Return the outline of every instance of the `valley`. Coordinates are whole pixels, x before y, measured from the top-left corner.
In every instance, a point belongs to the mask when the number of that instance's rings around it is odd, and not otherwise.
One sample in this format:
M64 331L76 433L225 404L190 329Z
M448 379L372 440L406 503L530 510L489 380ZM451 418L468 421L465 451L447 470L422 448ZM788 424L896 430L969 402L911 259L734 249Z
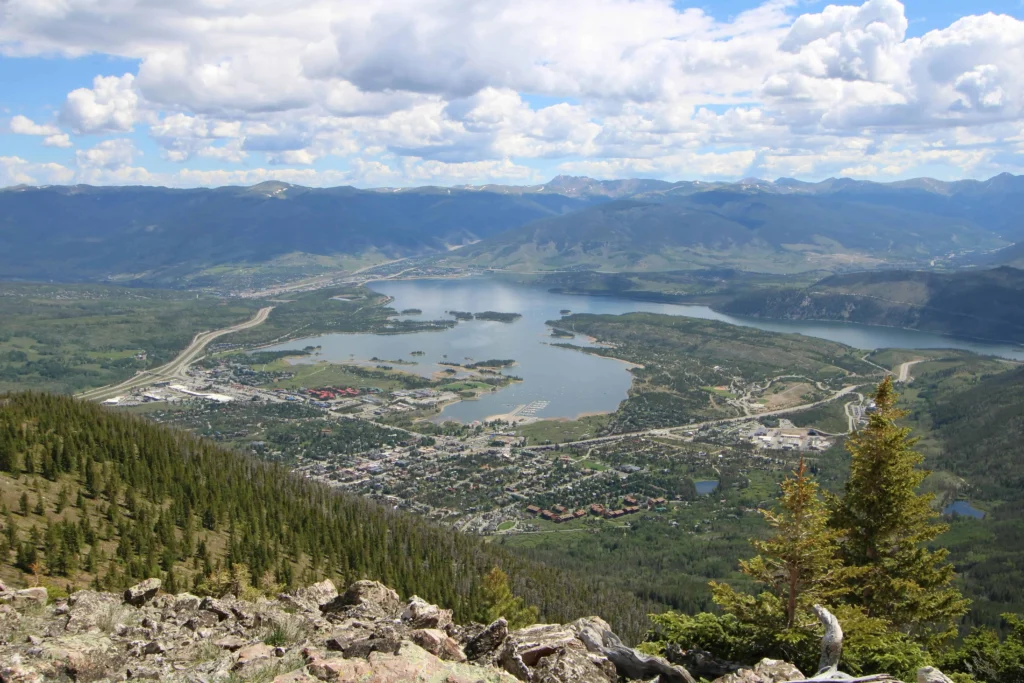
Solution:
M889 371L906 391L929 458L941 458L943 438L923 416L933 410L918 397L938 368L971 383L1013 371L1013 362L974 356L970 347L1013 357L1014 349L906 331L852 325L732 319L705 308L602 297L559 295L497 280L396 280L277 294L256 319L199 350L194 344L174 364L173 381L157 368L115 388L92 390L94 400L120 396L118 410L136 413L287 468L307 480L486 539L524 557L572 572L583 558L617 590L685 611L709 608L706 580L732 575L730 568L765 526L756 511L771 501L773 488L803 457L829 487L843 481L842 437L867 418L869 389ZM995 500L944 468L929 480L942 508L960 499L988 511L985 519L955 522L956 552L967 552L997 522ZM515 321L453 320L445 311L500 310L522 314ZM581 380L619 388L590 411L579 400L600 398L598 390L581 390ZM966 584L975 596L994 589L989 579L970 574ZM628 573L612 560L616 551L631 554ZM861 350L823 337L869 342ZM973 618L990 624L993 616L986 606ZM903 343L919 350L869 350ZM574 359L595 365L589 371L573 367Z

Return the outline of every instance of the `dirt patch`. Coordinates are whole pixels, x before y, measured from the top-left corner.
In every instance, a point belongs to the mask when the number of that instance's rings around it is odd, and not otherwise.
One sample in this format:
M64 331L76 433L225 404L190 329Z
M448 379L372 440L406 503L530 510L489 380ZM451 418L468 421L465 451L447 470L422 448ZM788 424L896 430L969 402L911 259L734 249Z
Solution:
M766 407L766 410L777 410L797 405L807 402L801 397L805 394L814 393L815 389L814 386L808 383L797 383L795 384L787 384L783 390L776 393L766 393L760 398ZM777 388L778 383L771 388Z

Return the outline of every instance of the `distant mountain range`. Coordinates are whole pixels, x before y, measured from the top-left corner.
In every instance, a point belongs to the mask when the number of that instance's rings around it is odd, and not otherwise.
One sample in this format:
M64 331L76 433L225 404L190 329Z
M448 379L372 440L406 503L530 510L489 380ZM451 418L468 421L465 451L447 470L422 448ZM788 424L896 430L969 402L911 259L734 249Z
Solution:
M751 179L737 183L667 182L656 180L600 180L562 175L543 185L361 190L349 187L315 189L274 182L248 187L185 190L149 187L16 187L0 190L0 278L115 279L164 282L220 268L263 264L297 254L311 259L353 257L371 260L449 253L453 247L472 245L451 253L452 262L520 269L598 268L643 270L722 266L766 273L822 269L836 271L898 264L919 266L955 254L992 252L1024 239L1024 177L1004 174L986 181L945 182L921 179L885 184L837 178L813 184L785 178L773 182Z
M261 264L290 254L375 256L380 260L441 252L541 218L586 207L589 201L556 193L504 194L483 191L435 188L395 191L371 191L342 187L318 190L269 181L249 188L231 187L186 190L150 187L18 187L0 191L0 278L102 279L111 277L164 281L213 267L236 264Z
M739 296L717 308L727 313L756 317L813 320L831 320L916 329L937 333L997 341L1024 343L1024 270L1004 266L988 270L971 270L952 273L909 271L880 271L841 274L826 278L807 288L768 289Z

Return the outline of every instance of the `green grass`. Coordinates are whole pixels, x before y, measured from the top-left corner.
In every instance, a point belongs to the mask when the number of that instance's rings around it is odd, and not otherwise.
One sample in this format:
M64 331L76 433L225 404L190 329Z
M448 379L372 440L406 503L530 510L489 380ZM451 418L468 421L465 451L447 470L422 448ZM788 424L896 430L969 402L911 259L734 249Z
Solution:
M512 528L516 525L516 522L512 520L506 521L501 523L497 528L498 531L504 531L508 530Z
M598 435L601 430L610 422L610 415L584 416L577 420L568 421L564 420L545 420L521 426L517 429L517 434L526 437L528 444L537 444L549 442L558 442L573 441Z

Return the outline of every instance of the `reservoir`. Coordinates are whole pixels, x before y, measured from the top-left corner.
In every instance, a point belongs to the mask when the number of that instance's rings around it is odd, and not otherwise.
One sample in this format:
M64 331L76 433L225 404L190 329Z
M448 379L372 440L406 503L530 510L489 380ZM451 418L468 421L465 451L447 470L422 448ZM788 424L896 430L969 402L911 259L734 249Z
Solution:
M777 332L794 333L836 341L859 349L898 348L957 348L1024 361L1024 346L992 345L908 330L831 322L777 321L740 318L718 313L705 306L650 303L615 298L553 294L541 287L512 284L491 278L385 281L370 284L371 289L395 298L391 306L397 310L416 308L424 312L415 319L452 319L445 310L519 313L523 317L511 323L475 320L465 321L448 330L399 335L335 334L296 340L275 346L269 350L301 349L309 344L322 346L320 357L304 358L296 362L357 362L373 364L371 357L416 363L395 368L429 377L443 368L440 361L462 363L496 359L515 359L519 364L504 371L524 380L475 400L448 405L438 419L470 422L509 412L516 407L531 404L529 414L542 418L573 418L584 414L614 411L627 394L632 378L627 363L553 346L562 341L585 346L590 344L586 339L561 340L552 338L544 321L560 319L562 309L575 313L618 314L640 311L704 318ZM412 356L413 351L423 351L423 356Z

